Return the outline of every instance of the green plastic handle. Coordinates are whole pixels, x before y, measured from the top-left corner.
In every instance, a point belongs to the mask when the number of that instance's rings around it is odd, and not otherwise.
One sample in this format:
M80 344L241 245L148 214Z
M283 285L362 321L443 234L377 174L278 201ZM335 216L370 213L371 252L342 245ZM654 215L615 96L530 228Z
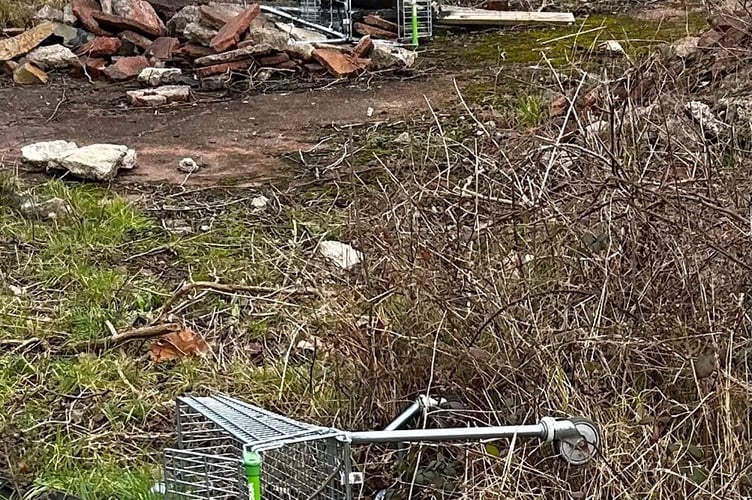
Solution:
M244 452L243 457L243 462L247 480L249 496L248 495L249 500L261 500L261 457L258 453L252 452Z
M418 45L418 30L417 7L417 0L412 0L412 45L416 48Z

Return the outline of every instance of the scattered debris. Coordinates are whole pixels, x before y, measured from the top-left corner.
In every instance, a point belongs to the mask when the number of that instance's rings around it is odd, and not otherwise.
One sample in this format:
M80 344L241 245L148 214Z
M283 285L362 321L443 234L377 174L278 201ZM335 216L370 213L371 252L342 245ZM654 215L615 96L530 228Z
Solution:
M60 45L51 45L38 47L27 54L27 59L43 70L63 68L70 67L79 64L78 58L70 49Z
M46 21L20 34L10 38L4 39L0 39L0 61L7 61L26 54L35 48L54 33L54 24L48 21Z
M150 348L150 359L155 363L165 362L182 358L188 356L203 356L210 352L210 348L209 344L193 331L189 329L183 329L177 332L172 332L153 342Z
M179 171L186 173L192 173L197 172L200 168L200 166L193 158L188 157L181 159L177 167Z
M19 206L19 211L23 214L27 216L43 219L58 219L66 216L72 213L72 208L68 202L58 197L54 197L44 201L39 202L29 199L22 201Z
M706 136L716 138L720 136L724 129L728 128L727 125L717 118L714 115L709 105L699 101L692 101L686 104L685 108L690 115L700 127Z
M409 132L405 131L404 131L395 138L394 141L395 143L403 145L409 145L411 141L411 138Z
M615 40L607 40L600 44L600 48L608 55L613 56L623 56L627 54L619 41Z
M363 259L363 254L348 244L331 240L327 240L321 242L318 248L320 253L326 258L342 269L349 270L361 263Z
M21 148L21 152L23 160L31 164L39 166L46 166L49 162L61 158L79 147L76 143L63 140L57 140L53 141L41 142L30 144Z
M266 197L262 195L260 196L255 197L251 200L251 204L254 208L258 209L262 209L265 208L268 204L270 200Z
M138 76L138 81L151 86L158 86L175 83L179 80L182 75L182 70L178 68L162 68L148 67L141 71Z
M41 69L29 62L20 65L13 71L13 79L16 84L22 85L45 84L48 80L48 75Z
M686 59L697 53L699 50L699 46L698 46L700 38L698 37L688 36L677 41L672 44L672 49L674 54L682 59Z
M107 181L113 179L120 169L129 169L134 167L136 163L136 152L122 145L106 144L94 144L78 148L60 157L51 159L48 165L48 170L61 169L66 170L75 176L84 179L100 181Z

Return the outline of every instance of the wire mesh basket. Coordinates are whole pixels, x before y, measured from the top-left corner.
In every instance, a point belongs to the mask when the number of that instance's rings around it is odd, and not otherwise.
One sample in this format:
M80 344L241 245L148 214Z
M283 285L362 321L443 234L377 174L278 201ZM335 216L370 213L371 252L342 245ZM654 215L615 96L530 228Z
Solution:
M440 402L422 396L382 431L351 432L300 422L223 395L202 397L181 396L177 401L177 447L165 449L163 458L164 490L166 499L313 500L352 500L354 486L363 483L363 474L352 465L351 444L415 442L428 441L467 441L519 437L532 437L551 442L564 460L573 465L586 464L595 454L600 443L598 428L590 421L582 418L560 419L545 417L537 424L531 425L404 430L399 429L420 411L436 407Z

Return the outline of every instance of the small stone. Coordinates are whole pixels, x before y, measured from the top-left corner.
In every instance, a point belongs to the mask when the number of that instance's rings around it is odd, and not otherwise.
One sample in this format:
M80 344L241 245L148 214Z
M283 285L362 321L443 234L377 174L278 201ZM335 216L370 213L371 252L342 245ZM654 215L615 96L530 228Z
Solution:
M59 23L55 23L53 35L62 40L62 45L67 48L76 49L87 43L94 38L94 35L86 31L67 24Z
M699 51L698 43L701 38L689 36L676 41L673 43L672 48L674 54L682 59L686 59L695 54Z
M50 168L60 168L68 171L75 176L80 178L99 181L105 181L113 179L121 167L134 167L136 159L136 153L123 145L105 144L94 144L79 148L60 158L50 162Z
M371 55L371 59L373 64L376 69L398 68L409 68L414 64L417 56L415 52L406 49L389 42L380 40L373 40L373 47Z
M36 217L42 219L58 219L66 216L72 213L72 208L68 202L60 198L54 197L41 202L37 202L33 200L23 200L19 206L19 211L26 216Z
M686 110L696 123L698 123L705 134L712 137L716 137L720 136L723 130L727 128L727 125L715 117L715 116L708 105L699 101L691 101L684 106Z
M89 42L81 46L77 51L78 55L93 57L101 57L114 55L120 50L122 43L120 39L116 37L96 37Z
M268 204L270 200L266 197L262 195L260 196L255 197L251 200L251 204L254 208L258 209L262 209L265 208Z
M135 56L131 57L124 57L120 58L112 65L104 69L103 73L109 78L113 80L126 80L136 78L142 70L150 66L149 62L144 56Z
M79 147L76 143L63 140L56 140L30 144L21 148L21 152L23 160L31 164L38 165L47 165L49 161L58 159L68 154Z
M173 83L180 79L182 72L180 68L161 68L149 67L142 70L138 77L139 81L150 86L158 86Z
M409 132L405 131L404 131L395 138L395 143L399 144L406 145L410 144L411 140L411 138Z
M373 42L370 36L366 35L361 38L357 45L354 49L354 53L360 58L366 57L370 54L373 49Z
M45 21L60 22L60 23L64 22L64 15L63 11L52 7L48 5L45 5L38 10L34 16L35 19Z
M185 34L185 29L188 25L193 23L198 24L201 19L201 17L198 6L192 5L187 5L178 11L167 23L168 33L173 36L180 34Z
M16 68L13 74L13 79L16 84L23 85L43 84L48 82L48 77L45 72L30 62L26 62Z
M72 5L69 3L64 6L63 12L63 23L67 25L71 26L75 25L78 20L73 12Z
M353 248L351 245L336 241L327 240L321 242L318 248L320 253L326 258L342 269L349 270L361 263L363 259L363 254L359 251Z
M26 54L38 46L54 33L54 24L48 21L46 21L16 36L9 38L0 40L0 61L7 61Z
M92 78L98 78L102 75L104 71L107 66L105 59L101 58L96 58L85 56L79 58L82 69Z
M63 68L75 65L79 62L77 56L69 49L61 45L40 46L27 54L27 59L42 69L52 69Z
M621 56L626 55L625 50L619 42L615 40L608 40L603 42L600 46L607 54L612 55L617 55Z
M0 71L5 74L9 74L12 75L19 65L18 63L12 60L8 61L4 61L0 62Z
M198 171L200 167L198 163L194 159L187 157L180 160L178 166L178 170L185 173L193 173Z

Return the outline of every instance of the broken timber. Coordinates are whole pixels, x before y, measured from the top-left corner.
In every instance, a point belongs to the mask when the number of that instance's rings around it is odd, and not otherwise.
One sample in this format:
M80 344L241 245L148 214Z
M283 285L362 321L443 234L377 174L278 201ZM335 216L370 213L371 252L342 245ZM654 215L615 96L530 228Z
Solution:
M509 25L535 23L548 24L569 24L575 21L573 13L547 12L496 11L452 6L442 6L436 18L436 24L460 26L501 25Z

